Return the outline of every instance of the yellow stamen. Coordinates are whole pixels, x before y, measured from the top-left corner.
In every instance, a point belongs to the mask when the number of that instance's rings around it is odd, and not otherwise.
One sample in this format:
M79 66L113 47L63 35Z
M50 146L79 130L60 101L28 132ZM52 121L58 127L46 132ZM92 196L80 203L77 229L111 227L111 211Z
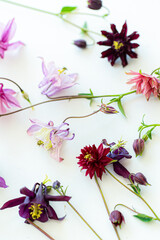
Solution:
M59 74L59 75L68 69L64 67L64 69L63 67L60 71L60 69L58 70Z
M120 42L116 41L113 41L113 45L115 49L115 50L119 50L120 48L124 46L124 44Z
M43 208L40 208L41 204L39 204L33 203L35 204L31 205L32 206L28 208L31 210L30 213L31 217L35 220L39 218L40 218L41 215L43 211Z
M91 159L91 154L88 154L88 153L83 157L86 159L90 161Z

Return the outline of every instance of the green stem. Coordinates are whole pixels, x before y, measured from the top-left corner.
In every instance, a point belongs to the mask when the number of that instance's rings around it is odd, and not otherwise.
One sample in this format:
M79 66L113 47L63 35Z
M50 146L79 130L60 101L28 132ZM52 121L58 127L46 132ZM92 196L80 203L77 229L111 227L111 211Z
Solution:
M140 213L133 209L123 204L116 204L114 208L115 209L117 208L115 207L122 206L137 214L141 214Z
M77 12L72 12L68 14L71 15L86 15L96 17L103 18L103 15L91 14L91 13ZM109 16L109 13L108 14ZM106 14L106 16L107 16L107 15Z
M38 226L29 219L27 219L25 220L29 223L42 233L51 240L55 240L55 239L51 237L51 236Z
M22 4L16 2L12 2L7 0L0 0L2 2L8 3L13 5L21 7L35 11L36 11L47 14L52 15L58 17L63 20L63 21L68 23L73 26L83 31L85 30L87 29L85 29L82 27L66 19L59 13L55 13L48 11L47 11L40 9L32 7ZM89 30L86 30L89 32L100 36L102 36L100 37L104 36L99 33Z
M75 119L80 118L86 118L91 116L99 112L100 110L99 108L98 110L91 113L87 115L79 116L72 116L65 118L65 121L64 119L63 123L67 121L69 119L77 118Z
M105 95L102 95L92 96L84 94L85 95L76 95L64 96L52 98L50 98L50 100L45 101L41 102L28 106L24 108L19 109L15 111L3 114L0 115L0 117L6 116L16 113L32 108L43 104L52 102L57 101L67 100L76 99L86 99L99 98L114 97L125 96L136 92L134 91L130 91L132 92L129 92L122 94Z
M89 224L82 216L70 202L67 202L67 203L75 212L81 219L90 229L100 240L102 240L102 239L96 232ZM62 188L61 189L62 192L60 192L57 188L56 190L61 196L65 195L65 194Z
M156 69L152 71L151 75L153 75L153 73L160 69L160 67L158 68L156 68Z
M2 77L0 77L0 80L5 80L11 82L17 86L20 90L22 92L24 92L22 88L14 81L8 78Z
M151 211L158 221L160 221L160 219L153 209L152 208L142 196L133 191L123 183L117 178L107 169L105 170L118 182L128 190L134 194L135 195L139 197L147 206Z
M108 216L110 216L110 212L107 204L103 193L98 181L96 174L94 175L95 181L99 190L104 203ZM115 228L114 224L112 224L113 227L117 236L118 240L120 240L120 237L116 227Z

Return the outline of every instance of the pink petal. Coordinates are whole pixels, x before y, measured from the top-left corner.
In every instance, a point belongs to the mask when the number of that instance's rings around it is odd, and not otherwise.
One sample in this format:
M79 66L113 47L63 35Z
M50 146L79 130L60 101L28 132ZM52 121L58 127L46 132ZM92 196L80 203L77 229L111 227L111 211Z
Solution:
M14 18L13 19L9 21L3 31L2 38L1 37L2 42L9 42L13 37L15 33L16 29L16 24Z
M14 106L17 107L21 108L21 107L17 99L11 95L9 94L5 94L8 102L10 105L14 107Z
M23 42L19 41L9 44L8 45L8 50L15 50L15 49L25 45Z
M33 125L27 130L27 134L31 136L32 135L36 132L40 130L41 128L41 127L37 125Z

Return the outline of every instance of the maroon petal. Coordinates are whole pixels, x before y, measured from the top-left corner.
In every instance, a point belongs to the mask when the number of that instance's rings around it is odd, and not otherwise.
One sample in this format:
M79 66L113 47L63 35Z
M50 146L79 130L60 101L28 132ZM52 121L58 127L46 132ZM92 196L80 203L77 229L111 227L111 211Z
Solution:
M37 220L41 222L47 222L48 220L48 215L47 217L48 211L47 213L46 209L43 209L43 213L41 215Z
M21 198L16 198L9 201L4 204L0 209L3 210L4 209L13 207L23 203L26 197L19 197Z
M122 29L120 33L121 37L126 37L127 33L127 24L126 21L122 27Z
M127 51L127 54L132 58L137 58L138 55L136 55L138 54L132 51Z
M122 63L123 67L125 67L128 63L126 58L126 54L124 53L120 55L120 56Z
M29 207L31 205L25 204L21 204L19 208L19 215L24 218L26 218L24 219L30 218L30 214Z
M127 39L128 41L135 40L139 38L139 33L138 35L136 31L134 32L127 37Z
M72 197L66 196L57 196L45 195L45 199L48 201L67 201L68 202L71 198Z
M113 168L116 173L121 176L125 178L129 179L130 173L123 165L118 162L114 163L113 164Z
M103 55L100 57L104 58L109 56L113 54L114 52L115 51L111 48L107 49L109 50L103 51L101 54Z
M113 40L113 34L106 31L101 31L102 35L103 35L108 38L108 39Z
M111 29L113 32L113 34L118 33L117 29L116 28L115 24L111 24Z
M139 47L139 44L135 43L131 43L131 48L135 48Z
M24 187L20 189L20 193L26 195L26 196L34 198L35 197L35 193L27 188L28 187Z
M107 46L112 46L112 41L111 40L107 40L105 41L101 41L97 42L97 44Z

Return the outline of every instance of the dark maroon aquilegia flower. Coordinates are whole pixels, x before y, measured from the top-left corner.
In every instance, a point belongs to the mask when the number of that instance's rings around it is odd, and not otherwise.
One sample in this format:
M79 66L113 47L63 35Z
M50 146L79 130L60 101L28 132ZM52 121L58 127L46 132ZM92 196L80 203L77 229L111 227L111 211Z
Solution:
M82 170L85 169L86 169L86 176L89 175L91 180L96 173L97 177L101 179L103 174L105 171L105 167L112 162L114 160L106 156L110 151L110 148L103 148L103 144L100 144L98 148L94 145L90 146L85 146L82 150L81 148L81 152L80 156L76 157L79 159L78 163L81 168L82 166Z
M45 222L49 219L61 220L65 217L59 219L55 211L49 203L49 201L69 201L71 197L67 196L53 196L48 194L47 191L47 186L42 183L41 184L37 183L33 186L33 190L29 190L26 186L20 189L20 193L24 195L23 197L16 198L9 201L4 204L1 208L1 210L19 205L19 215L24 218L32 221L37 220L41 222Z
M111 47L102 52L102 56L100 57L104 58L107 57L112 66L113 66L116 60L120 57L123 67L124 67L128 64L126 56L128 55L129 56L132 58L137 58L137 53L131 50L135 48L136 48L140 45L136 43L131 43L132 40L136 40L139 36L139 35L136 31L131 34L127 36L127 23L125 22L120 33L117 30L115 25L113 24L111 24L111 28L112 32L102 31L101 32L107 39L108 40L98 42L99 45L109 46Z

